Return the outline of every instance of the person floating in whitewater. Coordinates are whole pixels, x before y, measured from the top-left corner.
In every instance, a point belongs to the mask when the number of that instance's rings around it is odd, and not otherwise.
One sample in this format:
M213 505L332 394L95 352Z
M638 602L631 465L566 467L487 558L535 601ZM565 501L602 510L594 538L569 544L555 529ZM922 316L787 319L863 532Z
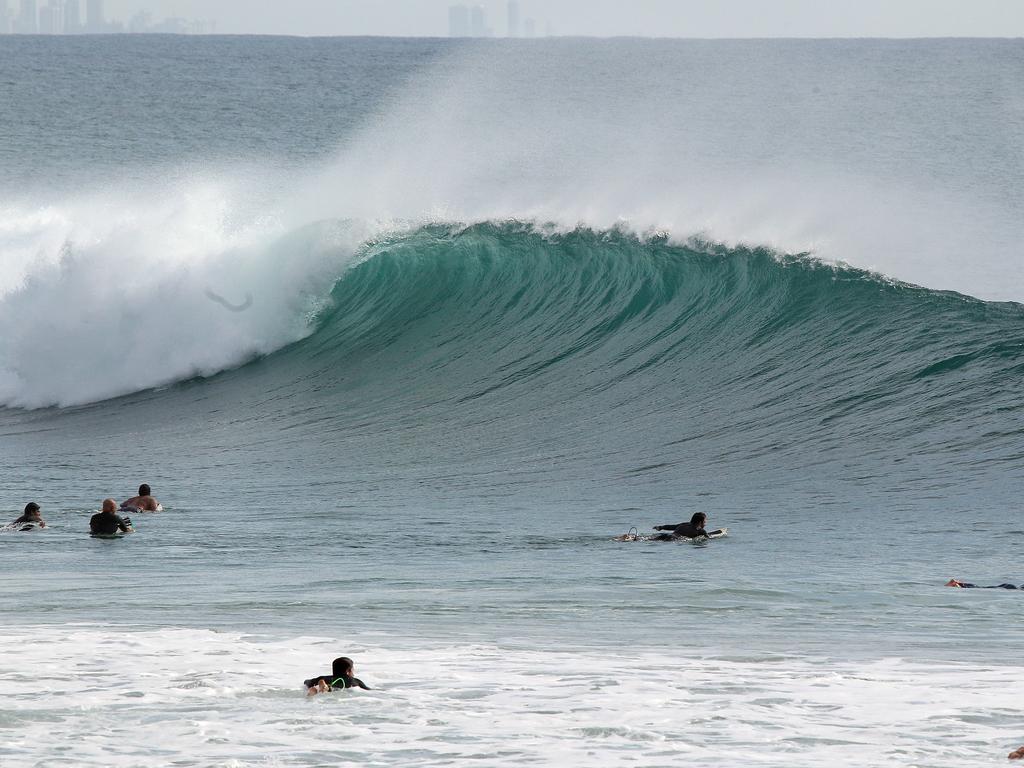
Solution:
M347 657L339 657L334 660L332 666L332 674L328 676L319 676L304 681L304 685L309 696L330 691L356 687L366 690L371 690L364 682L354 676L354 663L352 659Z

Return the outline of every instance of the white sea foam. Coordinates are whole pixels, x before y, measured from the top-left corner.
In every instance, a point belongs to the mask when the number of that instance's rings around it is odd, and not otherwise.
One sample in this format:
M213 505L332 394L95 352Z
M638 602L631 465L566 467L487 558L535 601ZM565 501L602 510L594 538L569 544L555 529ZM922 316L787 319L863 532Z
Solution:
M889 765L964 768L991 764L1024 741L1019 725L1016 690L1007 682L1020 677L1021 667L998 667L980 662L929 664L889 658L860 664L822 659L770 658L745 660L702 658L711 648L681 648L665 654L504 648L489 646L386 647L377 640L304 636L288 639L184 629L104 628L66 625L10 628L0 640L0 653L10 661L0 673L0 762L13 768L32 765L123 766L170 764L185 766L440 765L668 765L686 761L698 765L835 766ZM342 653L355 657L358 674L374 689L305 698L300 680L329 671L331 658Z
M11 206L0 211L0 339L0 404L22 406L68 405L99 400L195 376L215 373L293 342L310 332L309 316L323 304L346 259L367 236L367 228L349 222L286 228L271 210L250 215L236 188L200 182L163 189L155 188L132 198L104 193L35 208Z
M300 210L323 219L338 215L411 219L438 217L466 221L517 219L600 229L625 225L639 232L658 230L684 240L695 235L726 244L768 246L787 253L811 253L930 288L960 292L988 300L1024 300L1024 273L1019 267L1024 221L1013 202L1021 197L1020 183L977 145L952 154L946 143L948 129L968 124L994 146L1020 140L1011 122L984 124L973 112L950 113L940 103L917 105L923 114L902 125L908 148L870 123L881 106L868 99L835 105L835 116L814 99L805 101L815 114L789 115L778 126L770 89L785 88L765 75L765 95L751 99L744 88L711 79L706 71L660 71L648 61L641 66L609 49L604 58L585 48L559 56L525 57L514 49L483 47L422 75L388 111L345 145L335 164L310 176L293 199ZM716 72L759 83L754 58L745 70ZM848 146L848 130L863 126L859 140L874 146ZM931 114L948 124L925 136ZM912 87L894 97L912 101L921 97ZM635 75L623 72L633 62ZM910 69L921 64L908 57Z

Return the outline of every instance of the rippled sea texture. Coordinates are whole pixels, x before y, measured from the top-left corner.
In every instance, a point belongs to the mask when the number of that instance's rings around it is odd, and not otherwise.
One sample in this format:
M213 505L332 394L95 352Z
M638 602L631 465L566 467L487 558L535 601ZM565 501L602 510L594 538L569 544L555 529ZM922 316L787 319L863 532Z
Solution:
M1024 201L1019 41L787 42L545 41L459 45L447 41L115 38L0 40L0 349L0 494L10 519L34 499L50 525L43 532L1 532L0 765L70 765L627 765L987 765L1024 743L1013 682L1021 676L1020 591L944 589L947 579L1021 584L1024 353L1019 202ZM116 542L89 539L88 518L103 498L131 496L148 481L167 511L133 516L138 532ZM699 509L731 535L708 543L615 542L618 533L684 520ZM374 690L305 699L299 685L344 653Z

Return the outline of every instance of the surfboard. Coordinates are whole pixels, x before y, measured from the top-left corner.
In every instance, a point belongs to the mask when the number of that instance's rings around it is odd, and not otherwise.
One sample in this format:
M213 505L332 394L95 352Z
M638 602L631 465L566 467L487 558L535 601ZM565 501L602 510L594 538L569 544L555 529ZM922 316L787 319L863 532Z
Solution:
M685 541L691 543L701 543L711 539L716 539L728 536L729 529L726 527L708 532L705 536L691 537L679 537L676 539L660 539L656 537L634 533L635 528L631 528L629 532L613 538L613 540L622 542L645 541L669 541L674 540Z
M0 527L0 531L5 532L22 532L43 530L43 526L35 522L25 522L23 523L11 523Z
M728 532L728 528L724 528L708 531L705 536L687 537L680 537L680 540L685 541L689 543L698 545L706 543L708 540L721 538L727 536Z
M163 504L158 503L155 510L148 510L139 508L132 506L123 506L119 507L118 514L136 514L134 513L143 514L160 512L164 511Z

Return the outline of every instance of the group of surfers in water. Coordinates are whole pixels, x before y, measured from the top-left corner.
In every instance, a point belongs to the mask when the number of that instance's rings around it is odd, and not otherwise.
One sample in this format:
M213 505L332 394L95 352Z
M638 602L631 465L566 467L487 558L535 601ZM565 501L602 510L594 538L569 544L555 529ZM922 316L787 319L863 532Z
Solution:
M113 498L105 499L100 512L91 517L90 526L92 535L104 536L134 531L126 512L154 512L162 510L162 506L153 496L149 485L141 484L137 495L118 504ZM321 675L302 681L308 696L339 690L355 688L371 690L363 681L354 675L354 663L351 658L343 656L333 660L331 674ZM706 531L707 515L698 511L686 522L653 526L653 530L661 532L649 540L664 541L704 538L721 531ZM12 527L24 526L23 531L35 527L45 528L46 524L42 517L39 504L31 502L25 506L24 514L11 523ZM952 579L944 586L959 588L1024 589L1008 583L983 587L967 582ZM1007 756L1011 760L1024 759L1024 745ZM636 540L639 534L625 534L617 540Z
M149 484L141 484L137 495L120 503L110 497L102 502L101 511L93 515L90 520L90 533L94 536L108 536L134 532L128 513L157 512L164 510L162 506L153 495ZM12 529L26 531L36 528L46 528L47 524L42 516L42 509L38 503L30 502L25 506L23 514L6 527Z
M104 499L101 510L90 518L90 533L95 536L107 536L134 531L127 513L150 512L162 511L163 507L152 494L149 484L141 484L137 495L118 504L113 498ZM302 681L308 696L331 691L355 688L371 690L365 683L354 675L354 662L349 656L334 658L331 674L321 675ZM47 527L40 504L31 501L25 506L23 514L6 527L16 530L30 530Z

